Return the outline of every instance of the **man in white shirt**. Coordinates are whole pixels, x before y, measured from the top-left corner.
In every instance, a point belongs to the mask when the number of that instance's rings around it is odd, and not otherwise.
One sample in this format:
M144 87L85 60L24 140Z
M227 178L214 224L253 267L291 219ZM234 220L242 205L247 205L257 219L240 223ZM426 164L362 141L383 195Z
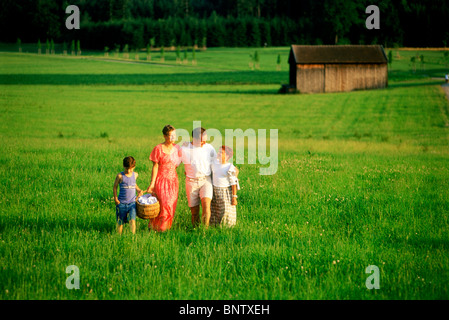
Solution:
M213 189L211 179L211 167L212 161L217 157L216 152L212 145L206 143L207 135L205 128L195 128L192 132L192 141L186 145L181 147L182 151L182 161L184 165L186 177L186 190L188 202L192 215L192 225L196 227L199 223L200 202L202 207L202 221L207 228L209 225L211 211L210 206L213 193Z

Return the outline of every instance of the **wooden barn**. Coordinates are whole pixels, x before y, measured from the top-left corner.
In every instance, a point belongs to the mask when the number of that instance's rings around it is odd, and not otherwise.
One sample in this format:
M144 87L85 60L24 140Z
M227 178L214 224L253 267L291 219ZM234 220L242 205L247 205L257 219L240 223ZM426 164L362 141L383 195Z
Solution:
M388 86L388 61L382 46L378 45L322 45L318 46L302 45L292 45L289 58L290 72L290 88L295 88L301 93L311 93L338 92L367 89L384 88Z

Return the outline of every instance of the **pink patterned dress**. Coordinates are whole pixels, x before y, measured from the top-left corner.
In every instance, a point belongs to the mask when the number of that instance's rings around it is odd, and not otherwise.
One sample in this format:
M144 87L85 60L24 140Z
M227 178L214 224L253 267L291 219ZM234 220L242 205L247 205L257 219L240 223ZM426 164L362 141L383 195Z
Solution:
M165 231L171 228L177 204L178 196L178 188L179 184L176 169L179 165L181 161L181 150L179 146L174 143L171 155L162 151L162 144L158 144L151 153L149 159L159 164L156 178L154 191L156 194L161 206L160 214L155 218L149 220L149 228L158 231Z

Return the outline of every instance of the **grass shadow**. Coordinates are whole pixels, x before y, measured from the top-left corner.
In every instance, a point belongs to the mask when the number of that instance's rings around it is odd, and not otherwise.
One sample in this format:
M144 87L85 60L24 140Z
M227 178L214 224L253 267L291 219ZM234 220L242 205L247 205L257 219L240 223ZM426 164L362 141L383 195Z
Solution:
M274 95L278 96L278 90L276 89L266 89L244 90L240 90L236 89L238 90L201 90L197 91L197 90L193 91L183 90L164 90L167 92L176 93L180 93L211 94L247 94L252 95L250 94L259 95Z
M214 84L279 84L288 80L286 73L263 71L254 72L250 71L234 71L232 72L217 72L195 73L152 74L0 74L0 85L170 85L191 85Z
M26 217L22 219L16 219L17 217L4 216L1 220L0 227L0 233L2 233L9 229L8 225L14 228L25 229L36 231L43 230L49 231L72 230L94 231L98 231L101 233L115 233L116 229L116 226L114 218L108 220L102 219L99 217L90 221L79 219L75 220L71 219L59 219L55 220L40 216L39 219L34 219Z
M428 80L430 81L425 81L417 82L419 81L402 82L390 83L388 84L388 88L406 88L417 87L433 85L440 85L445 83L437 80Z

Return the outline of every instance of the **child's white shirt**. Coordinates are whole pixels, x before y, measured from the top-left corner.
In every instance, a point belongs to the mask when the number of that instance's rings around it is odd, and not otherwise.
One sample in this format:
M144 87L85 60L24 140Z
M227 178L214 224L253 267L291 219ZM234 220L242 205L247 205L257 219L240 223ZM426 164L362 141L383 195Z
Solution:
M217 159L215 159L212 163L211 167L212 167L213 186L218 187L228 187L235 184L228 173L229 171L234 172L235 172L235 166L231 163L227 163L223 164Z

